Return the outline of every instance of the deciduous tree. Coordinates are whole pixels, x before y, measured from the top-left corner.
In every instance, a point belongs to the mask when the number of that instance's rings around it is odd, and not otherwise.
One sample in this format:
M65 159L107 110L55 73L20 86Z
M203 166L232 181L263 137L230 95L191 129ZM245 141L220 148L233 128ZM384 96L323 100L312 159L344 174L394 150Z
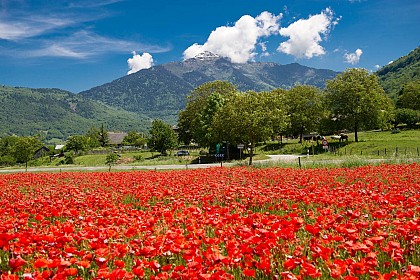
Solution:
M150 138L149 139L149 145L155 150L165 155L167 150L176 147L177 143L177 138L171 126L165 123L161 120L154 120L151 127L149 131Z
M327 103L332 114L331 117L337 121L342 129L350 129L354 131L355 135L355 141L358 142L358 131L362 129L371 129L376 128L384 123L384 119L389 118L392 110L392 105L391 101L387 96L379 83L376 75L370 73L364 69L352 68L345 71L341 74L337 75L334 79L327 82L326 93Z
M73 135L68 138L66 142L65 148L70 151L74 151L75 154L79 154L78 153L86 150L88 146L87 142L88 140L86 136L80 135Z
M245 143L249 149L249 164L252 165L255 146L259 141L263 141L272 136L276 129L280 129L286 126L286 117L281 96L274 92L264 92L258 93L251 91L247 92L235 92L230 94L227 98L223 107L218 111L213 120L212 126L212 130L219 142L227 141L232 144Z
M111 169L112 165L113 165L118 161L119 157L116 153L110 152L112 153L109 153L106 157L106 159L105 164L109 166L109 171L111 171Z
M299 85L285 92L285 101L287 108L287 115L289 116L290 126L292 133L299 133L300 137L300 142L302 142L303 133L316 130L320 122L324 116L324 111L323 92L314 86L303 85Z
M18 137L15 142L13 146L12 153L17 162L25 163L25 167L27 168L28 161L32 159L36 150L40 148L42 145L41 141L38 138L29 136L24 136L26 137Z
M185 110L181 111L179 115L179 120L178 124L179 128L179 134L180 140L187 144L192 140L204 147L208 146L210 141L211 136L209 130L210 125L212 121L213 116L223 103L224 96L236 91L236 87L230 83L225 81L213 81L201 85L194 89L187 98L188 100Z
M397 107L400 108L405 108L420 111L420 81L412 81L414 82L407 83L401 90L398 94L397 103Z

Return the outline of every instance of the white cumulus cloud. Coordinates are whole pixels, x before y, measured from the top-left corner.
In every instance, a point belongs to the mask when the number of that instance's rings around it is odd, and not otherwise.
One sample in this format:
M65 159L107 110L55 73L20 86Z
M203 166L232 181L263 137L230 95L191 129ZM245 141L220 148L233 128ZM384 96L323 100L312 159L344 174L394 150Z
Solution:
M184 59L192 58L201 53L207 51L217 54L224 57L228 57L233 63L244 63L252 59L257 55L256 48L258 41L261 37L267 37L278 32L279 28L279 23L278 23L282 16L282 13L277 16L266 11L254 18L252 16L246 15L242 16L233 26L221 26L212 31L206 42L202 45L196 43L187 48L184 52Z
M329 8L328 8L319 14L313 15L306 19L300 19L279 31L280 35L290 39L285 42L281 43L277 50L286 54L292 55L298 58L311 58L315 56L325 55L325 50L320 44L328 34L333 26L337 25L339 19L334 20L333 11Z
M127 62L130 69L127 73L127 75L138 72L139 71L143 69L147 69L152 67L153 65L153 60L152 56L148 53L144 53L140 55L133 51L133 53L132 51L133 57L128 59Z
M345 61L345 62L349 63L353 65L358 63L360 60L360 58L363 53L363 51L362 50L358 48L354 53L347 53L344 55Z

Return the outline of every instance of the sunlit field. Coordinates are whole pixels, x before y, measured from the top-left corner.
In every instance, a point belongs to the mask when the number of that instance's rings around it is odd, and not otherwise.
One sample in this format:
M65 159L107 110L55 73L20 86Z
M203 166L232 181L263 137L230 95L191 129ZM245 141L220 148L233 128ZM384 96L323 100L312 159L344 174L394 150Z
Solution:
M244 167L159 172L153 171L128 172L32 174L24 173L0 176L0 279L274 279L419 279L420 272L420 165L414 163L346 168L315 169L269 168L256 169Z

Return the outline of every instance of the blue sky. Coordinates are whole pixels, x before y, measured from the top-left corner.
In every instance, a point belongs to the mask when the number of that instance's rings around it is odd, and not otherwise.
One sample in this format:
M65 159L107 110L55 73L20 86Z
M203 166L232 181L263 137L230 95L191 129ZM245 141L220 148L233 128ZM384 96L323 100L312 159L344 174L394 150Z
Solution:
M420 45L420 0L214 0L210 1L192 0L165 1L161 0L146 1L140 0L78 0L58 1L0 0L0 84L11 86L58 88L65 89L76 93L106 83L123 76L156 65L186 59L204 51L210 51L229 58L234 62L241 63L248 61L266 61L284 64L295 62L312 67L341 71L350 67L362 67L372 71L406 54Z

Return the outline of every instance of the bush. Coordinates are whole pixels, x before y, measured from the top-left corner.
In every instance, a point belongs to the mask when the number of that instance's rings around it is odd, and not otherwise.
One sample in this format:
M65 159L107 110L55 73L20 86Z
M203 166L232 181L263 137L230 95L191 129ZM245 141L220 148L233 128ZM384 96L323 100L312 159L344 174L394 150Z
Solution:
M144 159L142 155L135 155L134 158L136 161L144 161Z
M5 166L10 166L16 164L16 161L14 157L9 155L5 155L0 157L0 165Z
M60 164L74 164L74 156L72 152L68 152L64 154L64 160L63 158L60 162Z
M394 125L396 126L399 124L405 124L409 127L411 128L415 126L418 121L419 123L420 119L420 111L415 110L411 109L404 108L402 109L397 109L395 112L395 118Z

